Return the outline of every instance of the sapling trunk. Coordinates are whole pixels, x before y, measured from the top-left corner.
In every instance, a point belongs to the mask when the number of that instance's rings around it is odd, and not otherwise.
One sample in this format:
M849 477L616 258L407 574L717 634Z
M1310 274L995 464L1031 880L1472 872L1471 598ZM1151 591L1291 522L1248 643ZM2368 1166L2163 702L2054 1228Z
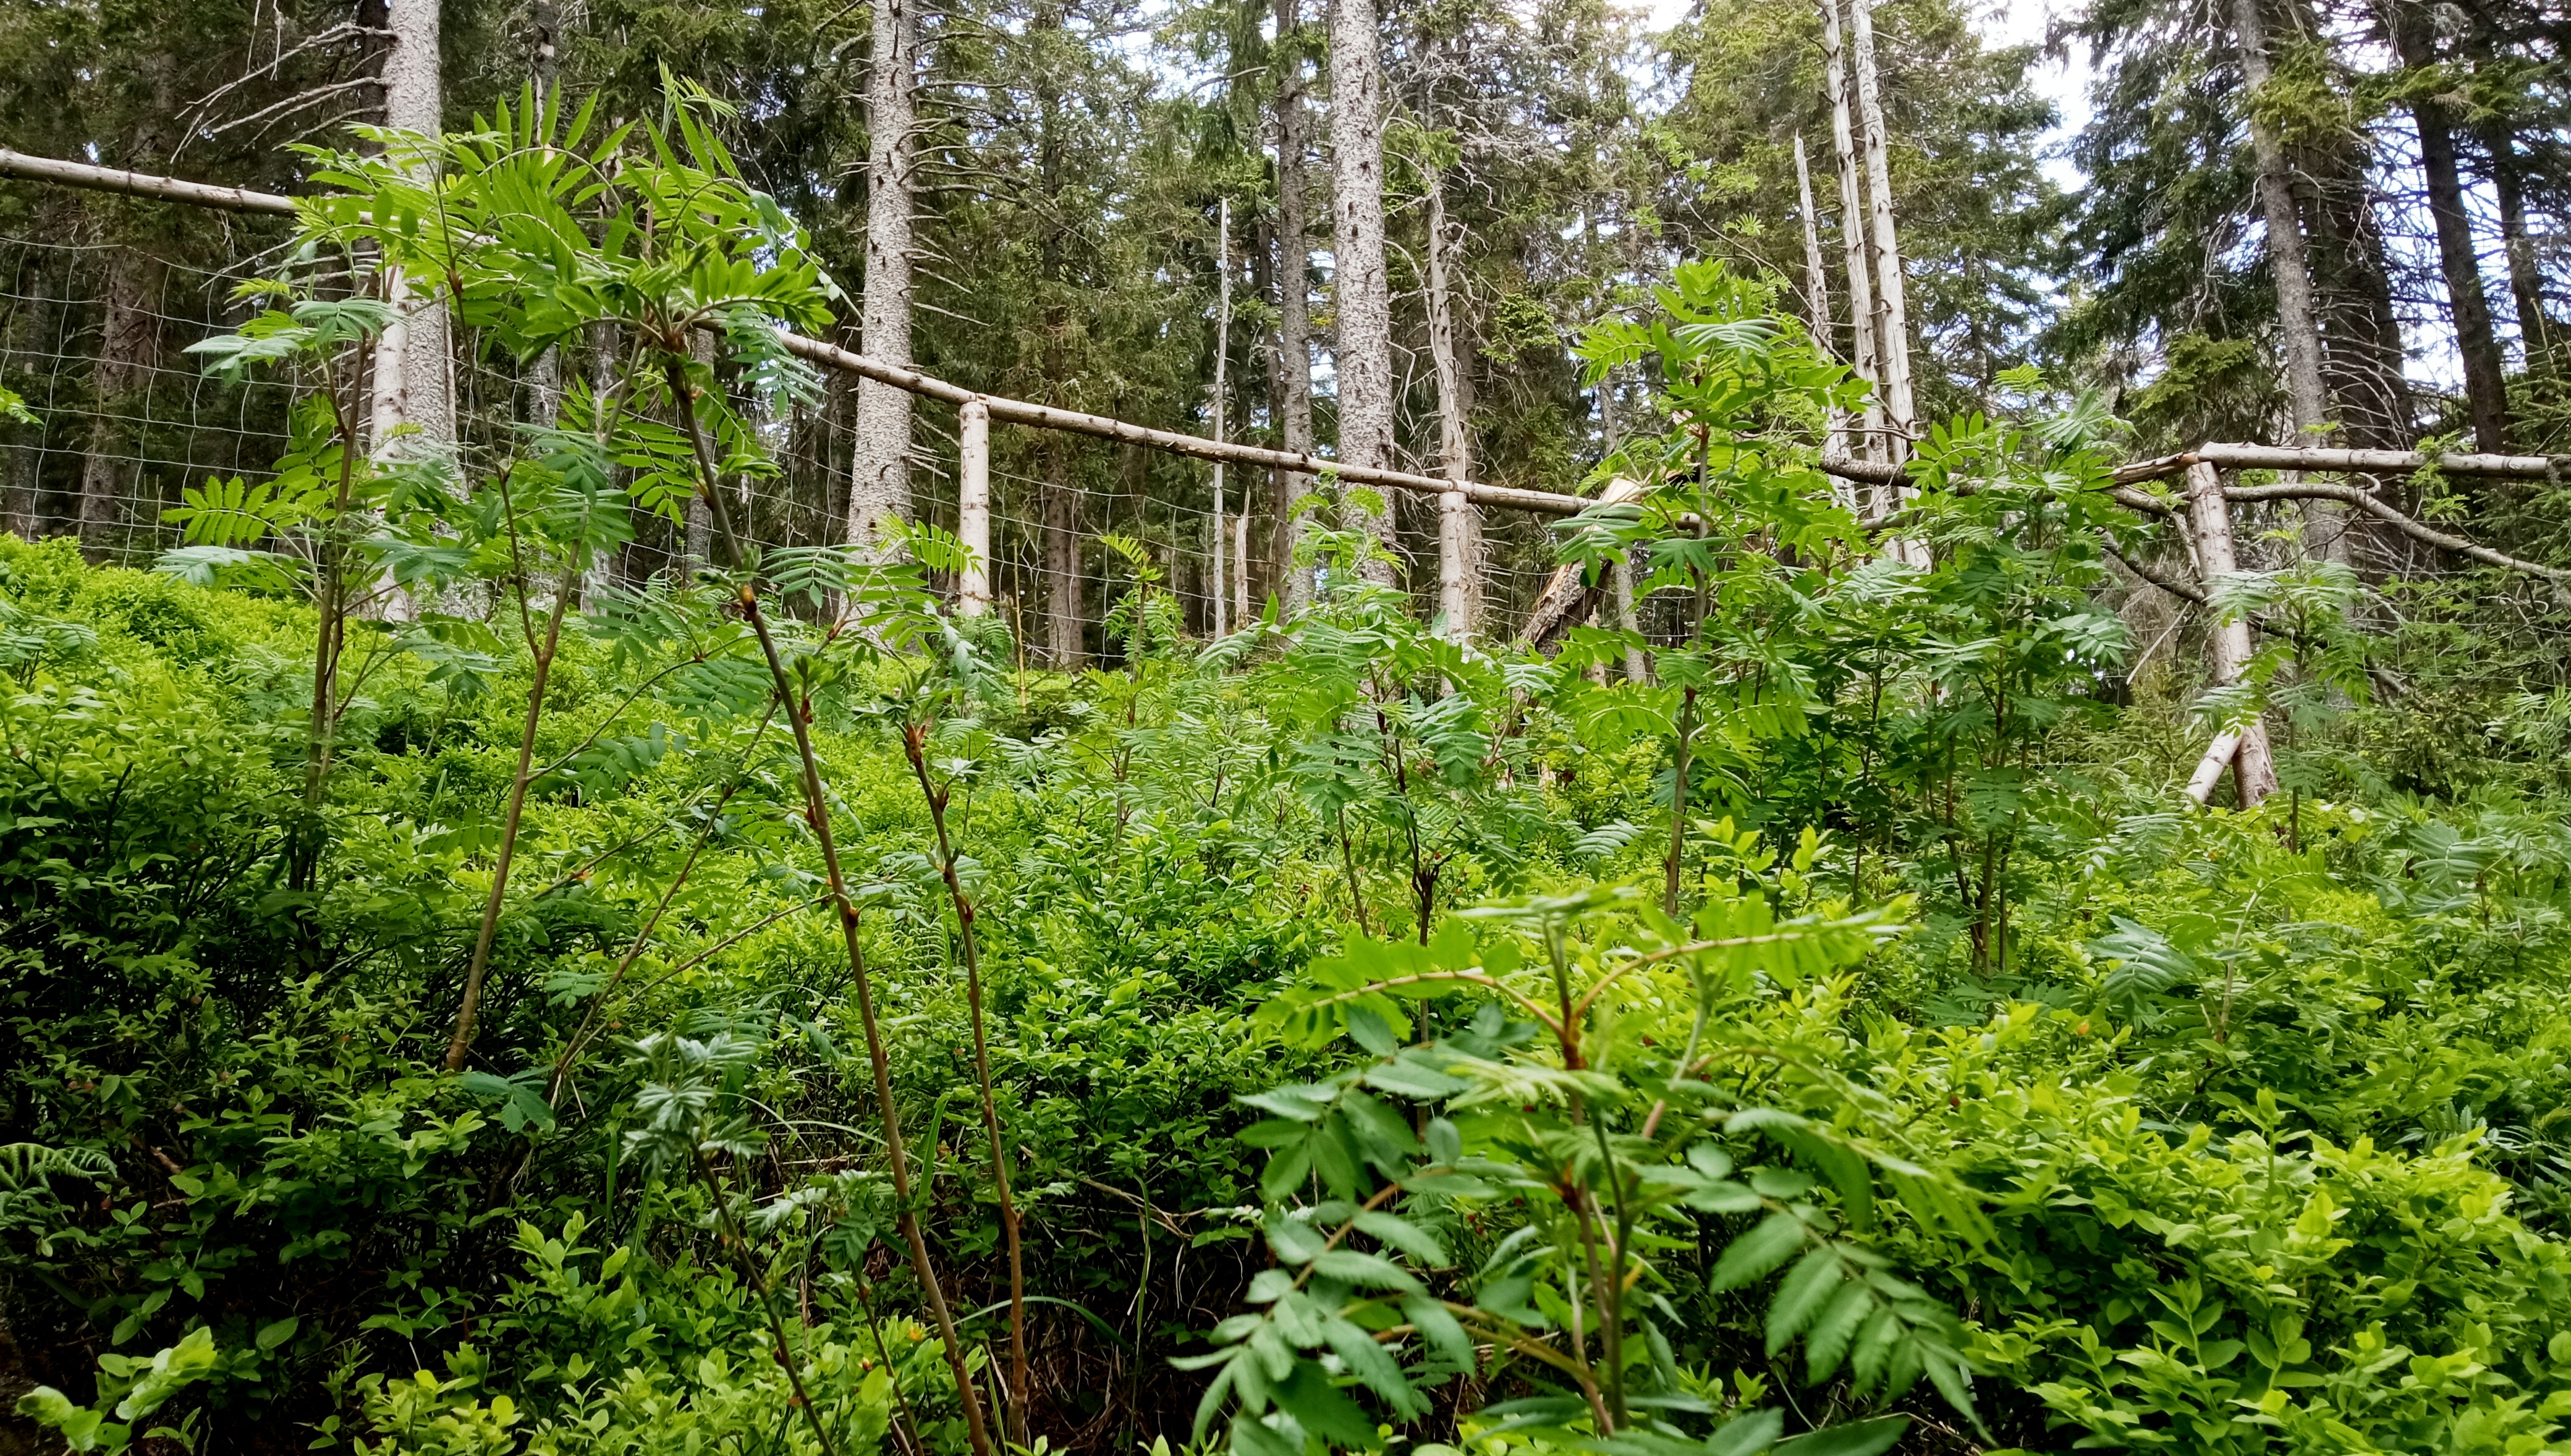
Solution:
M859 912L847 889L831 828L828 800L802 702L776 648L755 584L746 580L739 587L738 603L758 642L788 720L796 749L807 819L814 833L855 986L887 1156L888 1170L908 1257L936 1322L976 1456L997 1456L949 1303L929 1256L913 1203L912 1182L890 1081L888 1061L864 963ZM664 366L699 469L698 489L711 514L715 531L732 566L742 565L744 553L719 485L719 474L695 406L695 391L685 374L689 357L684 347L664 350Z
M1674 918L1678 916L1686 829L1687 801L1691 764L1692 737L1696 729L1697 688L1691 684L1684 689L1675 755L1671 838L1665 864L1664 913Z
M443 1063L449 1074L460 1071L468 1055L476 1028L477 1013L506 891L533 769L533 752L540 728L544 698L571 598L570 583L576 576L567 576L557 589L541 642L534 655L525 717L492 875L467 971L455 1026ZM575 559L574 574L586 566L585 552Z
M1025 1328L1025 1289L1019 1216L1014 1202L1007 1155L990 1072L974 903L959 881L956 852L946 824L947 790L932 783L925 760L927 724L906 724L903 734L904 750L932 818L941 873L957 920L960 956L965 972L978 1093L1009 1263L1011 1388L1010 1421L1013 1441L1026 1444L1030 1393Z
M298 892L310 891L316 881L322 833L321 818L335 734L337 666L344 648L345 609L343 535L345 518L353 497L357 439L352 398L344 398L335 373L325 364L324 386L341 452L331 514L314 547L314 591L317 616L300 827L288 868L289 887ZM366 372L362 360L349 386L352 394L365 389Z

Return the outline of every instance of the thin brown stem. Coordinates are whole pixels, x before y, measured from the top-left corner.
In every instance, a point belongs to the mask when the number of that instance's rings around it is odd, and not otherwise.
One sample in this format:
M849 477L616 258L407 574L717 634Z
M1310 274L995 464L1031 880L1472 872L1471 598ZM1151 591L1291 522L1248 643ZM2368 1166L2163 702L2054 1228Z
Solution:
M934 826L941 875L957 920L960 952L965 974L979 1098L1009 1263L1010 1294L1011 1438L1021 1446L1027 1443L1031 1392L1026 1337L1025 1286L1020 1227L989 1062L975 908L959 878L955 848L946 823L947 789L932 783L925 760L927 724L905 725L902 744Z
M912 1182L890 1078L890 1070L863 956L860 913L848 891L832 832L828 801L815 748L789 673L773 641L755 584L746 580L739 589L739 605L754 631L781 702L785 704L797 754L807 818L815 836L856 991L899 1222L909 1259L936 1322L967 1426L968 1441L977 1456L998 1456L952 1312L928 1252L914 1203ZM681 348L664 351L664 368L699 467L699 490L733 565L741 565L744 553L719 485L719 474L694 404L695 392L686 375L685 333L675 330Z
M469 1052L476 1028L476 1018L519 834L550 671L558 653L561 628L568 611L570 592L558 589L540 646L535 650L525 718L489 888L466 973L462 996L444 1064L448 1074L460 1071ZM586 561L586 552L575 555L574 571ZM522 578L519 591L523 600L525 583Z

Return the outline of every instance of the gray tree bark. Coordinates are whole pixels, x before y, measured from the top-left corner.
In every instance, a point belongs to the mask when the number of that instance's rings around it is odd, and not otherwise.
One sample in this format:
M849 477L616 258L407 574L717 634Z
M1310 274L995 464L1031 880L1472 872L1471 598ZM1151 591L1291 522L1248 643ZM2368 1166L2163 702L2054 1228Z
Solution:
M2499 453L2505 450L2507 411L2504 365L2496 337L2465 201L2453 121L2446 103L2434 95L2419 95L2409 104L2420 145L2420 163L2463 369L2468 414L2478 452ZM2418 72L2438 65L2439 56L2429 17L2417 5L2395 2L2387 25L2403 66Z
M1374 0L1331 0L1329 137L1332 155L1333 268L1338 460L1376 470L1391 467L1394 417L1390 311L1383 204L1383 154L1384 92ZM1349 510L1345 524L1373 534L1389 556L1396 544L1388 499L1382 513ZM1396 578L1390 562L1370 561L1359 574L1377 585L1391 586Z
M1888 433L1886 459L1905 460L1915 416L1907 327L1906 292L1893 212L1885 121L1878 94L1870 0L1849 0L1856 95L1862 127L1870 211L1877 349L1882 368Z
M1049 432L1045 447L1047 487L1042 494L1042 574L1045 586L1046 666L1061 671L1076 671L1085 661L1084 585L1081 578L1080 496L1069 480L1068 452L1062 435Z
M1289 36L1300 24L1300 0L1277 0L1278 51L1281 67L1277 96L1279 217L1277 375L1280 384L1278 413L1283 450L1309 454L1314 442L1310 383L1308 158L1311 141L1303 62ZM1291 613L1308 605L1312 583L1310 570L1294 566L1295 551L1310 529L1308 518L1294 509L1315 487L1311 477L1281 471L1275 483L1277 531L1273 546L1285 607Z
M1830 110L1840 203L1841 237L1851 309L1851 364L1858 378L1871 385L1863 417L1863 437L1854 453L1860 459L1883 459L1884 411L1881 368L1875 333L1874 303L1865 243L1865 210L1850 112L1845 62L1836 0L1821 0L1825 100ZM1878 487L1873 505L1878 511L1889 507L1889 488Z
M2261 0L2233 0L2233 24L2242 56L2252 139L2286 366L2289 405L2297 443L2314 444L2330 419L2309 253L2288 158L2274 126L2259 117L2256 100L2269 83L2270 63ZM2335 509L2314 501L2306 507L2307 543L2327 557L2342 554L2343 520Z
M377 452L397 446L391 431L402 425L417 426L414 449L437 449L451 445L456 438L448 312L427 280L403 279L396 272L387 277L387 297L401 309L400 317L380 335L376 357L373 414ZM442 92L440 76L440 8L438 0L388 0L386 18L391 35L382 66L384 121L389 128L432 136L442 134Z
M109 268L99 348L89 375L92 414L84 454L76 529L85 557L95 564L120 556L126 545L127 506L139 471L140 442L134 420L159 352L160 320L151 307L161 278L157 261L143 249L129 246L113 249Z
M1832 340L1834 325L1829 299L1825 265L1804 144L1800 132L1794 141L1806 275L1806 305L1811 339L1825 359L1836 355ZM1824 459L1845 458L1848 452L1845 411L1833 404L1828 413L1823 451ZM1832 493L1844 505L1853 505L1852 493L1841 477L1831 476Z
M1471 479L1472 461L1464 362L1455 318L1451 274L1453 241L1448 234L1442 195L1442 178L1432 167L1427 178L1426 209L1427 305L1430 342L1438 388L1441 463L1446 477L1459 482ZM1449 635L1461 641L1479 634L1478 569L1481 552L1481 521L1478 509L1458 490L1438 496L1439 548L1439 611Z
M869 355L896 364L910 364L913 281L913 195L915 190L918 21L915 0L875 0L868 96L867 211L861 309L862 347ZM906 391L866 379L858 385L847 529L849 544L862 549L878 546L888 521L907 519L912 508L907 459L912 442L911 397Z

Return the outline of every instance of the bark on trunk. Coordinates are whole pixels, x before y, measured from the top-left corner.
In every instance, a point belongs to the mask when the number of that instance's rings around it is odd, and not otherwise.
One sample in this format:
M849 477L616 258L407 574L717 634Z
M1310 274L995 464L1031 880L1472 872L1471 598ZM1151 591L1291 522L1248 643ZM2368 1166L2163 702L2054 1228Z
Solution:
M2528 227L2522 170L2511 138L2505 130L2495 126L2485 131L2484 142L2492 162L2492 175L2508 274L2522 349L2530 371L2549 359L2552 348L2552 324L2543 302L2542 280Z
M1472 460L1464 365L1455 320L1450 274L1452 241L1448 234L1442 198L1442 178L1431 168L1427 176L1426 207L1427 305L1430 341L1438 388L1441 463L1448 478L1462 482L1471 478ZM1439 612L1448 635L1462 641L1478 634L1477 572L1480 554L1481 523L1478 509L1459 491L1439 495Z
M2190 522L2204 583L2211 592L2218 578L2238 570L2230 516L2218 468L2200 462L2190 468L2187 485ZM2278 787L2265 722L2253 722L2242 730L2232 752L2241 806L2254 807ZM2218 686L2237 683L2251 656L2250 628L2246 620L2235 620L2215 626L2212 644L2213 674Z
M108 561L124 552L129 499L139 475L139 419L160 344L160 321L152 306L158 292L160 266L148 252L126 245L111 254L99 349L90 373L92 416L83 463L76 530L85 556L93 563Z
M435 297L433 280L409 280L393 276L387 296L401 308L401 316L379 337L373 410L376 451L398 446L391 432L402 424L418 428L408 449L432 449L452 444L456 437L448 313ZM440 76L440 8L438 0L388 0L385 27L391 32L382 66L384 121L389 128L432 136L442 133L442 90Z
M868 87L867 212L861 310L863 348L870 356L901 365L910 364L913 281L913 196L915 183L918 28L916 0L875 0L873 48ZM891 386L865 379L858 386L847 530L849 544L864 550L879 546L888 521L908 519L911 509L908 457L912 439L911 395Z
M0 438L6 438L5 475L0 482L0 528L30 543L38 538L42 517L42 470L51 400L41 396L27 401L38 413L37 423L0 425ZM9 353L40 353L56 350L63 303L60 298L65 282L54 256L40 250L22 255L20 275L12 282L25 302L9 312L5 345Z
M1840 230L1851 310L1851 362L1858 377L1870 386L1863 417L1864 433L1854 454L1861 459L1881 459L1884 421L1881 369L1875 331L1873 292L1867 261L1863 220L1866 216L1850 115L1845 63L1836 0L1821 0L1824 92L1831 116L1840 205ZM1871 504L1878 511L1889 508L1890 488L1877 486Z
M1863 137L1871 228L1871 256L1875 293L1876 345L1882 369L1887 432L1885 458L1897 462L1907 458L1909 436L1916 422L1907 331L1906 292L1893 212L1885 121L1878 94L1870 0L1848 0L1851 20L1855 86Z
M1379 33L1373 0L1331 0L1329 133L1332 154L1333 277L1339 461L1378 470L1391 467L1394 404L1383 203L1382 135L1384 115ZM1388 499L1383 513L1349 511L1345 525L1372 533L1390 556L1396 546ZM1391 586L1396 579L1390 562L1369 561L1359 575L1378 585Z
M2410 107L2419 140L2421 168L2438 244L2440 264L2463 365L2467 409L2477 450L2496 454L2505 451L2507 412L2504 366L2496 338L2465 202L2452 119L2444 102L2433 95L2415 97ZM2429 17L2413 4L2396 3L2388 27L2403 66L2415 72L2435 67L2439 60Z
M1286 452L1311 452L1314 439L1310 386L1308 156L1311 141L1302 52L1288 37L1301 25L1300 0L1277 0L1277 53L1282 68L1277 97L1279 220L1277 367L1281 445ZM1294 508L1316 487L1312 477L1282 472L1277 480L1273 554L1286 610L1298 612L1310 602L1311 570L1295 565L1296 549L1310 529L1308 517Z
M2295 437L2299 443L2314 443L2331 416L2323 383L2321 341L2314 307L2310 259L2285 148L2274 126L2259 116L2256 100L2269 83L2270 66L2265 25L2258 0L2233 0L2233 23L2242 58L2250 126L2287 374L2287 390ZM2330 560L2342 558L2343 511L2315 501L2307 505L2306 543Z
M1045 447L1046 481L1042 496L1042 567L1046 596L1046 665L1060 671L1077 671L1085 662L1085 623L1082 616L1084 594L1081 576L1079 497L1068 478L1068 452L1060 435L1049 435Z

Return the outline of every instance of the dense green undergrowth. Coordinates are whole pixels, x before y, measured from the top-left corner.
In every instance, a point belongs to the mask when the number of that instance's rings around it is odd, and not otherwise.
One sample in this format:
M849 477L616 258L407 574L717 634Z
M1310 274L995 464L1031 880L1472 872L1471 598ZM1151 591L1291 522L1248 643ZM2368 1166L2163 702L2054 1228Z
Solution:
M1684 605L1676 641L1581 627L1553 657L1458 644L1355 571L1372 545L1319 511L1304 547L1334 582L1302 616L1190 642L1146 545L1118 540L1117 665L1075 678L1017 673L992 621L950 616L926 582L955 546L922 531L899 566L844 552L733 552L687 581L565 594L634 508L676 512L760 459L743 400L796 381L758 321L799 316L822 285L691 135L617 174L659 223L614 243L562 222L577 287L493 235L549 222L562 148L449 144L459 242L425 267L495 348L613 316L644 338L631 373L472 483L454 461L366 458L336 365L384 320L356 302L292 296L226 347L225 368L284 360L318 391L278 483L191 490L186 544L151 572L83 566L70 544L0 541L1 1309L34 1389L19 1409L76 1448L839 1452L1221 1444L1256 1455L1383 1448L1857 1456L1888 1449L2537 1453L2571 1446L2571 1165L2564 1162L2566 829L2551 750L2560 698L2434 653L2386 698L2348 621L2358 586L2332 567L2212 583L2271 628L2249 676L2200 712L2275 724L2285 791L2250 811L2186 803L2188 714L2129 665L2104 551L2155 544L2105 496L2114 422L2079 400L1953 423L1920 446L1914 552L1880 553L1808 460L1811 426L1852 388L1742 280L1685 269L1650 322L1601 325L1592 364L1653 363L1673 426L1601 466L1667 485L1569 524L1564 556ZM399 249L400 159L342 161L365 206L305 220ZM2414 712L2482 722L2463 768L2423 778ZM699 323L727 327L734 376L718 381L686 346ZM428 609L408 623L355 611L391 577Z

